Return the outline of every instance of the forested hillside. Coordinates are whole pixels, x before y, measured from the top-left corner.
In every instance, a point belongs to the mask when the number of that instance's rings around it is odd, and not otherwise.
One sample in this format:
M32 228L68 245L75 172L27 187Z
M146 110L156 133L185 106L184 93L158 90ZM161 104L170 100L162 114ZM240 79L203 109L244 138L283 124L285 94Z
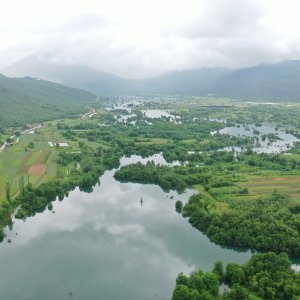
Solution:
M59 84L31 78L10 78L0 75L0 124L3 126L17 126L40 121L44 121L59 117L72 115L75 113L83 112L89 104L95 101L96 96L88 92L63 86Z

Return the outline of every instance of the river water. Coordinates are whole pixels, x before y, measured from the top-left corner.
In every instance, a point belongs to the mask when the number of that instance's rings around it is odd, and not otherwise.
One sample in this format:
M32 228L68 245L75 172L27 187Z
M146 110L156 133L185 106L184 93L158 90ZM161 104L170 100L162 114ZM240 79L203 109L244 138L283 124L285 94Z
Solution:
M250 252L240 252L222 248L210 242L205 236L195 229L179 214L175 212L175 200L186 201L195 191L188 189L185 193L180 195L173 191L165 194L159 186L128 183L119 183L113 178L114 170L106 172L101 178L101 182L90 194L74 190L62 201L54 201L53 206L54 213L48 210L24 221L15 219L12 231L7 230L7 237L0 246L0 285L1 299L14 300L39 300L82 299L86 300L99 299L109 300L160 299L170 299L175 285L175 279L179 272L189 273L196 268L210 270L217 259L221 259L226 263L234 261L241 263L250 258ZM122 159L122 164L131 163L131 159ZM132 160L137 161L136 155Z

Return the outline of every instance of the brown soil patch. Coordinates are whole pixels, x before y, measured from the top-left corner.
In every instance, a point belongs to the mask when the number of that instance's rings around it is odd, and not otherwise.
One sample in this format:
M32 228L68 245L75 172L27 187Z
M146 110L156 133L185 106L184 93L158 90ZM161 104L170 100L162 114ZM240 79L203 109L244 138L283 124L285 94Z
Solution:
M298 177L280 177L276 178L272 178L273 181L289 181L296 180L300 180L300 178Z
M27 174L28 172L29 167L25 165L21 165L21 166L18 171L18 174Z
M34 152L29 152L28 155L26 155L25 159L24 157L20 165L18 172L18 174L25 174L27 173L29 168L28 167L26 164L28 160L29 160L33 153Z
M31 175L41 175L45 174L46 170L46 165L44 164L40 164L38 165L34 165L30 166L29 171L28 169L28 174Z

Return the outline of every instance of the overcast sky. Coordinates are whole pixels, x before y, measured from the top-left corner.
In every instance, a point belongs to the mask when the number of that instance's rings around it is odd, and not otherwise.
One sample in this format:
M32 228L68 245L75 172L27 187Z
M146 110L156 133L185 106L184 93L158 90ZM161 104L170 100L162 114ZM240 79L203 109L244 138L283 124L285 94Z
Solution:
M0 0L0 69L33 53L38 53L41 59L47 58L53 62L86 65L101 70L115 73L128 78L152 76L165 71L204 67L227 67L236 68L289 59L300 59L300 0L295 0Z

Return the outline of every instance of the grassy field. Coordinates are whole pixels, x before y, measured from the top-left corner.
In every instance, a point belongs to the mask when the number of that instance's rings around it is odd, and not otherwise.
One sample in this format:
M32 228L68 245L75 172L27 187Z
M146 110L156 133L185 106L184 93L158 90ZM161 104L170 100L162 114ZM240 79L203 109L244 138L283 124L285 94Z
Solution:
M62 136L60 130L57 130L57 124L62 123L70 126L82 123L90 123L95 125L102 122L109 113L100 109L97 112L97 118L93 119L88 118L82 119L72 119L56 120L49 122L47 126L38 130L38 134L22 134L17 144L15 137L13 146L0 152L0 204L5 198L5 188L8 181L11 185L12 195L18 194L19 186L19 182L21 175L35 185L48 181L55 178L62 178L67 175L69 167L57 166L57 156L60 151L79 151L78 142L83 141L93 148L101 147L107 148L109 144L104 141L88 141L78 135L75 141L69 140ZM293 201L300 201L300 176L276 173L272 170L263 170L246 166L240 166L239 170L235 175L235 183L241 188L248 188L250 194L240 195L238 187L212 189L208 192L200 185L194 186L200 193L204 194L209 198L219 198L220 203L229 199L236 198L250 200L257 198L262 195L270 194L276 189L280 192L288 194ZM137 145L164 145L170 143L171 140L167 138L151 138L127 137L127 141L133 142ZM196 143L200 146L208 144L212 141L208 138L204 138L199 141L195 139L187 139L180 141L181 145L192 144ZM67 142L70 147L63 149L48 146L48 142L58 143L61 142ZM220 105L228 105L229 103L227 99L220 99ZM290 158L300 160L300 154L293 154ZM226 211L226 207L220 204L219 211ZM27 147L31 141L35 144L33 148ZM184 104L178 104L177 108L183 109ZM84 132L85 128L81 130L76 130L77 133ZM119 113L113 113L114 117ZM223 199L218 196L221 195Z
M217 206L216 208L218 213L222 213L228 211L228 205L225 200L234 199L239 199L245 201L251 201L257 199L261 196L265 196L270 195L276 190L281 193L289 196L291 201L295 203L300 203L300 176L295 175L277 176L271 176L271 174L265 174L264 173L265 177L260 177L256 176L250 177L245 176L243 182L238 182L236 186L210 189L208 193L202 185L195 185L192 187L204 196L209 199L218 199L221 194L223 200L225 201L218 200ZM238 193L239 188L243 189L247 188L249 192L242 195Z
M239 185L243 188L248 188L249 192L249 197L265 195L271 194L275 190L288 195L292 198L290 199L300 203L300 176L288 176L286 177L256 177L250 178L248 182L244 182Z
M81 139L79 138L74 142L62 136L57 128L57 124L61 122L68 125L73 125L87 122L96 123L88 118L85 119L71 119L55 120L48 122L45 127L37 129L37 133L33 134L25 133L20 136L13 139L13 146L5 148L0 154L0 205L6 198L6 184L9 183L11 187L11 196L16 196L19 191L19 183L21 176L24 176L25 183L30 182L35 186L56 178L64 178L73 166L64 167L56 164L59 151L75 152L80 150L78 144ZM70 147L64 148L50 147L48 142L56 143L67 142ZM88 143L90 147L94 148L99 147L99 143L93 142L87 142L84 138L82 140ZM6 136L1 137L6 138L13 134L13 131ZM34 145L32 149L29 145L32 141ZM102 144L104 148L108 146ZM104 112L100 110L99 112Z
M44 135L24 134L19 137L18 144L15 138L13 146L6 149L0 153L0 201L5 200L5 189L7 182L11 184L11 195L17 195L19 188L19 181L22 175L24 177L26 182L29 181L35 185L36 185L42 182L56 177L56 158L57 154L55 149L50 149L49 145L44 140ZM28 145L30 142L34 142L34 147L29 149ZM44 166L44 170L38 170L37 166Z
M11 187L11 195L13 196L17 195L19 188L19 182L22 175L24 177L25 182L30 182L36 186L44 182L57 178L61 178L66 176L68 170L57 165L57 158L59 151L78 151L78 142L72 142L62 137L56 129L55 125L51 125L40 129L38 129L38 134L23 134L18 138L14 139L12 147L5 148L0 154L0 202L4 201L6 197L6 185L8 181ZM56 143L66 141L69 145L69 147L65 149L60 149L56 147L50 147L48 141ZM34 144L33 148L29 148L29 143L33 142Z

